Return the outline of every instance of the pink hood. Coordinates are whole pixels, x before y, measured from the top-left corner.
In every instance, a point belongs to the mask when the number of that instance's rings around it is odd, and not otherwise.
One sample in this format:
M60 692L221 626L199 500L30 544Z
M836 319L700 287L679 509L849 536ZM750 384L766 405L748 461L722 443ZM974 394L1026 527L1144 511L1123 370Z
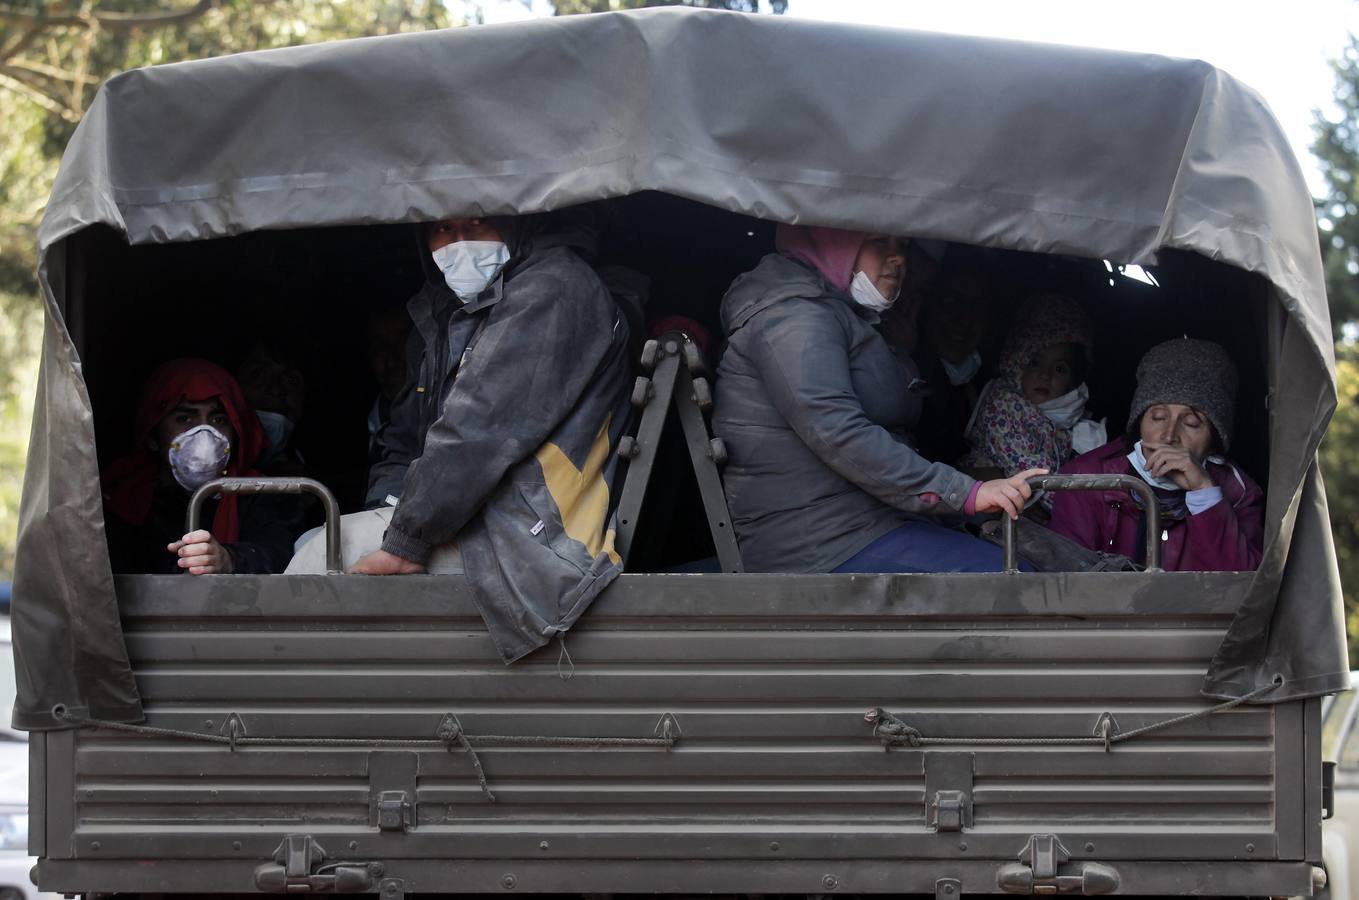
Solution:
M798 226L779 224L775 233L775 246L778 252L785 256L811 266L837 291L847 292L853 275L855 261L867 235L863 232L816 226Z

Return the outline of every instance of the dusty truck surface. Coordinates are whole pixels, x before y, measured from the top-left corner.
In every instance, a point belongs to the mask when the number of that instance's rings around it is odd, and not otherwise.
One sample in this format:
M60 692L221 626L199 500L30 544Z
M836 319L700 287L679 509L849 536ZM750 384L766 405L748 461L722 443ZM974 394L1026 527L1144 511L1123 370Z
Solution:
M1311 201L1279 127L1257 95L1204 62L682 10L652 10L300 47L128 72L105 85L68 147L39 238L47 327L23 510L12 618L19 689L13 724L32 733L30 845L42 890L85 895L579 893L864 894L1311 895L1322 888L1320 697L1349 686L1338 585L1315 451L1336 402L1331 337ZM1058 285L1087 301L1103 354L1091 377L1112 424L1126 420L1134 362L1151 343L1184 332L1224 343L1242 369L1236 455L1267 492L1266 550L1258 572L1002 572L972 575L784 575L743 572L703 411L712 377L684 327L641 347L628 477L613 489L626 568L564 638L510 666L501 663L464 576L153 576L110 571L98 471L126 441L136 389L156 362L185 354L224 359L258 336L294 342L311 380L302 440L314 473L347 511L361 502L372 388L363 370L366 324L375 305L401 302L420 279L411 224L463 215L582 212L599 221L601 257L651 277L646 325L674 315L712 326L724 287L772 247L772 222L808 223L901 234L980 254L1013 286Z

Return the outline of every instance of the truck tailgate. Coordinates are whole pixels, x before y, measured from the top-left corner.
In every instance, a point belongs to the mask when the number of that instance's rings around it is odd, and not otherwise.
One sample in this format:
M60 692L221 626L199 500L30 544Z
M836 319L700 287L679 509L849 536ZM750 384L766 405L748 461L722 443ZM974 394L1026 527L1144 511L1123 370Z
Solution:
M33 746L44 790L42 885L46 890L252 891L272 884L256 870L286 864L285 835L306 835L305 876L370 863L368 891L404 892L509 891L935 892L995 892L1036 859L1034 838L1056 855L1054 876L1079 877L1088 861L1116 872L1118 892L1310 894L1310 858L1320 855L1316 701L1233 708L1121 743L1044 741L1097 736L1107 713L1113 735L1214 705L1198 694L1202 674L1249 582L1248 574L1104 574L948 576L624 575L565 638L509 668L500 662L461 577L120 577L121 612L150 727L239 740L235 746L178 736L90 728L42 736ZM880 707L928 740L885 748L864 713Z

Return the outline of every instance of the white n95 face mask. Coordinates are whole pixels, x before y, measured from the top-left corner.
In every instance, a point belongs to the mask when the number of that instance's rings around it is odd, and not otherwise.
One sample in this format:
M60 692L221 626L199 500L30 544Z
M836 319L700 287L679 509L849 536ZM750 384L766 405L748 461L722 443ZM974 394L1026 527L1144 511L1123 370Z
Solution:
M190 429L180 435L171 443L168 456L173 477L185 490L193 491L223 474L230 456L230 443L226 436L211 425L203 424Z
M432 259L441 271L448 286L464 303L475 299L491 282L510 258L509 248L505 243L497 241L458 241L432 251Z
M850 285L850 293L853 300L860 305L876 313L882 313L890 309L899 295L900 289L889 299L884 297L873 282L862 270L855 273Z

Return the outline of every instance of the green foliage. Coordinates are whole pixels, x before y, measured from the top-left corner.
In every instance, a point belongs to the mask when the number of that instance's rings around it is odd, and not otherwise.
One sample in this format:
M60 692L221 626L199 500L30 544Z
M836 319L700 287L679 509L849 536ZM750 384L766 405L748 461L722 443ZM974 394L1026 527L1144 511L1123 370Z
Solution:
M449 25L447 9L441 0L202 0L151 4L141 0L68 0L64 2L32 2L0 6L0 87L22 95L54 117L46 150L59 149L102 82L119 71L141 66L333 39L437 28Z
M1324 477L1330 516L1342 581L1352 667L1359 667L1359 351L1342 349L1337 360L1338 392L1338 408L1320 450L1320 461Z
M669 6L687 6L699 8L718 9L754 13L759 11L759 0L554 0L555 15L564 15ZM788 0L770 0L769 7L776 14L781 14L786 11Z
M1339 336L1345 324L1359 320L1359 39L1352 35L1342 57L1332 63L1336 76L1334 114L1325 116L1320 110L1314 113L1314 141L1312 148L1326 183L1326 194L1316 201L1333 327Z
M18 509L36 376L42 320L36 275L37 226L57 167L56 160L43 153L46 113L35 105L13 93L0 91L0 119L6 126L0 137L0 580L9 580L13 568Z
M1315 111L1313 152L1322 171L1326 186L1325 195L1316 200L1328 298L1335 335L1353 337L1353 330L1359 323L1359 37L1352 35L1344 52L1332 65L1335 72L1335 109L1328 114ZM1342 582L1352 666L1359 667L1359 348L1349 340L1337 345L1338 407L1320 451L1330 517Z
M0 359L0 374L5 380L0 395L0 580L11 580L15 558L18 513L37 375L42 323L41 307L29 297L0 290Z

